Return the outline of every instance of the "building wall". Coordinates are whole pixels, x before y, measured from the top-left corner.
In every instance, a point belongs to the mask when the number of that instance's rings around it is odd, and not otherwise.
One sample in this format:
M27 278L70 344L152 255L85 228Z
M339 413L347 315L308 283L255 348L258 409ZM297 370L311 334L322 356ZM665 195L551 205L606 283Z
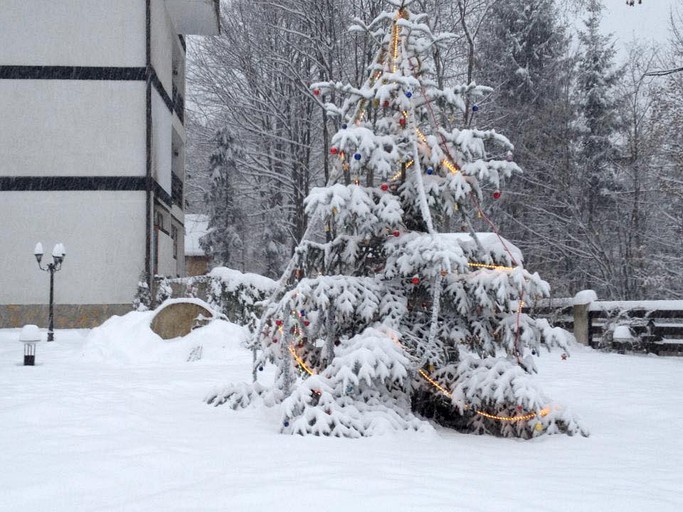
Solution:
M2 118L0 125L0 176L145 176L145 83L140 81L76 80L26 80L8 79L0 81L0 111ZM170 155L170 142L167 149Z
M47 192L0 192L0 219L12 219L9 223L4 222L0 231L0 243L3 253L0 263L0 304L43 304L48 301L49 285L49 273L40 271L32 253L36 242L41 242L45 251L44 262L52 261L50 254L55 243L63 242L67 253L62 270L55 274L55 302L63 304L122 304L131 302L139 279L144 269L145 219L145 193L141 191L112 192L108 191L51 191Z
M157 88L152 89L152 173L158 183L169 196L173 196L172 183L172 173L184 181L184 157L185 129L178 114L169 110L166 102L169 97L172 101L174 88L184 96L185 64L185 52L181 45L173 23L167 12L164 0L151 0L151 33L153 42L151 56L152 65L167 97ZM183 233L183 211L182 204L166 204L158 200L155 209L164 216L164 231L156 232L157 244L155 252L158 258L156 268L157 274L175 277L184 274ZM171 239L171 233L176 233L176 242Z
M2 0L0 10L0 64L7 65L101 66L145 66L145 0Z
M127 309L145 267L146 219L159 210L168 218L167 233L177 232L176 242L159 236L157 268L163 275L184 275L182 202L171 204L173 174L184 180L184 153L185 133L181 114L174 113L174 88L184 96L185 54L163 0L150 0L152 85L151 90L151 174L156 182L153 204L148 212L144 182L147 172L147 77L145 0L2 0L0 19L0 235L0 327L8 317L15 323L21 310L39 314L48 298L49 275L39 270L32 254L35 242L42 241L48 261L54 243L63 242L68 254L62 270L56 274L55 301L74 318ZM25 76L12 76L18 67ZM130 189L118 189L119 182Z

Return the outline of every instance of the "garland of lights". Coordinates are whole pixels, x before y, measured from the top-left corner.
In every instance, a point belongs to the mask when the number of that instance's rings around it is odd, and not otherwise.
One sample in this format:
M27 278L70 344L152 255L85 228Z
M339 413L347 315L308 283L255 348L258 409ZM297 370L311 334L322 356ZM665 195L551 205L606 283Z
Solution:
M475 413L488 419L504 422L515 422L528 421L538 417L546 417L550 412L550 407L546 407L537 413L533 412L516 416L506 416L491 414L477 409L473 409L470 405L464 403L463 408L467 410L472 409ZM288 345L288 350L302 371L311 376L317 373L309 367L297 352L294 343ZM453 394L435 380L423 369L419 369L418 372L428 383L442 394L452 400ZM300 325L294 327L294 334L299 336L300 341L302 338ZM303 315L299 312L292 312L296 314L295 319L298 323ZM393 341L405 350L405 347L396 339ZM278 330L281 334L285 334L283 328L280 324Z

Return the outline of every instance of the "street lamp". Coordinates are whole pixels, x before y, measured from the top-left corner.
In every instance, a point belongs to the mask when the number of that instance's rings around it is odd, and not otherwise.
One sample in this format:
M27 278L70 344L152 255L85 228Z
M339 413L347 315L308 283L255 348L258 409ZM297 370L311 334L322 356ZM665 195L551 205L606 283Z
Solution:
M49 321L47 341L54 341L54 273L62 269L61 268L65 257L65 249L62 243L57 243L54 247L52 253L53 263L48 263L46 269L40 264L44 253L42 245L40 242L35 245L34 253L40 269L50 273L50 286L49 309Z

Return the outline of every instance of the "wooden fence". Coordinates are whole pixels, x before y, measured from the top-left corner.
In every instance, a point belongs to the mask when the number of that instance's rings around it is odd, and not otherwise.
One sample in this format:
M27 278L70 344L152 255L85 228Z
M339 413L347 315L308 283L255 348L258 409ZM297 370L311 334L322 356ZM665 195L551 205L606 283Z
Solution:
M662 355L683 355L683 301L589 301L583 304L575 304L574 299L548 299L537 303L527 310L530 314L548 319L552 325L558 326L573 332L578 342L597 348L611 349L621 352L631 351L652 353Z

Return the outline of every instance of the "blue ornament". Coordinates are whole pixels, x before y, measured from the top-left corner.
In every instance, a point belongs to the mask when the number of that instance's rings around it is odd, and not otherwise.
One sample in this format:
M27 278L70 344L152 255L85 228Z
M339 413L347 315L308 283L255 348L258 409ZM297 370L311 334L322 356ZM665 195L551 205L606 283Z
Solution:
M265 370L264 369L264 368L263 366L259 366L258 370L261 371Z
M343 129L347 129L348 125L346 124L342 124L341 128Z
M349 385L346 389L346 393L352 393L354 388L352 387L354 386Z
M283 423L284 427L288 427L289 425L289 421L285 420Z
M306 315L306 311L305 310L301 310L300 312L301 316L305 316Z
M432 175L434 171L433 167L429 167L426 169L426 173L429 175Z
M408 91L405 93L406 97L411 98L412 96L412 92L410 91Z
M354 159L358 161L359 160L363 157L362 156L360 153L355 153L354 155Z
M472 110L473 112L477 112L479 110L479 106L476 104L472 106Z

